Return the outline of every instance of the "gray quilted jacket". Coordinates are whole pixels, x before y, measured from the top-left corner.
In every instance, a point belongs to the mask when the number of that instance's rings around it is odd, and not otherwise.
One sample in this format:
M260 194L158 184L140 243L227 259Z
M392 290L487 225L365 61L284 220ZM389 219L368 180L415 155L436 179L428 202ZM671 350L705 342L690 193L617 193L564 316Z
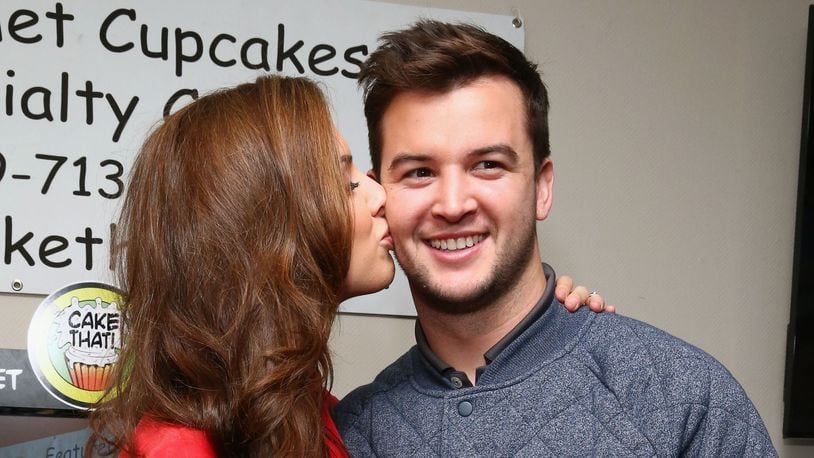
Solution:
M479 377L476 386L457 388L439 373L415 346L377 376L374 382L353 391L332 412L351 456L445 456L777 456L760 416L742 388L723 365L704 352L656 328L630 318L612 314L596 314L584 308L573 315L555 302L546 312L496 356Z

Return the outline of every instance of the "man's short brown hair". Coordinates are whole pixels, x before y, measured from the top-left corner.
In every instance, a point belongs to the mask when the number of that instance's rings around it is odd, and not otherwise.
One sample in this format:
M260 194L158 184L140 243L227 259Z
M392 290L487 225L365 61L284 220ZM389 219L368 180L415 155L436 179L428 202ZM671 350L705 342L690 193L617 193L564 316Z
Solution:
M550 155L548 123L548 95L535 64L529 61L521 51L507 41L476 26L467 24L453 24L430 20L421 20L408 28L380 36L380 45L363 65L359 78L359 84L364 90L365 115L367 120L370 152L374 172L379 176L381 165L382 133L382 118L389 105L398 94L411 91L443 93L465 85L482 76L504 76L518 85L526 101L527 130L533 144L535 169Z

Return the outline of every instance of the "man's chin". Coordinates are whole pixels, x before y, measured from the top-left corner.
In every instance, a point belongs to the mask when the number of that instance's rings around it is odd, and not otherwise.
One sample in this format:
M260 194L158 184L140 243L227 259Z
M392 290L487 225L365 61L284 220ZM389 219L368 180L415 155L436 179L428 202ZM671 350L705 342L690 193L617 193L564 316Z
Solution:
M410 284L411 290L416 300L431 309L441 313L453 315L462 315L474 313L493 305L495 298L501 296L503 288L496 284L494 272L467 272L445 269L441 266L428 267L428 265L413 262L403 263L399 257L399 253L397 249L396 257ZM439 283L440 277L446 280ZM476 282L472 279L482 279Z
M494 297L488 284L474 285L468 285L464 287L450 287L450 285L430 285L423 282L420 286L414 289L414 293L420 298L422 303L437 312L452 315L464 315L474 313L484 309L493 303Z

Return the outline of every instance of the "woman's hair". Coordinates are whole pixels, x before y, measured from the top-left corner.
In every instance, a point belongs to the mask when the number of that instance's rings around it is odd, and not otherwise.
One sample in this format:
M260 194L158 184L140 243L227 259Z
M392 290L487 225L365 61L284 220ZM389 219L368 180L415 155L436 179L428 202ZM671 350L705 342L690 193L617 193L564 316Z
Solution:
M308 79L264 76L251 83L208 94L166 118L149 136L134 163L114 246L119 280L125 292L123 343L112 391L90 416L94 432L89 448L104 441L133 452L133 430L143 416L205 431L220 456L324 455L323 392L333 373L327 342L350 261L352 224L346 183L337 156L338 143L329 110L320 89Z

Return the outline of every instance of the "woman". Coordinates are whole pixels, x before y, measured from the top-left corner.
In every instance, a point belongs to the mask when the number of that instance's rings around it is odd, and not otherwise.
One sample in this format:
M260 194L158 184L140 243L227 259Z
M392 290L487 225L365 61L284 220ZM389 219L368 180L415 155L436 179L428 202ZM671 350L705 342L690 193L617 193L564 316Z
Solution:
M134 164L119 227L118 275L126 294L123 316L126 332L112 392L91 416L91 445L106 442L117 446L124 456L173 454L183 444L189 456L344 456L344 448L327 411L335 400L327 392L333 372L327 340L341 300L380 290L392 281L394 270L384 213L384 189L353 166L347 147L336 132L321 90L307 79L264 76L251 83L206 95L170 116L149 136ZM587 299L584 287L570 297L573 303ZM559 289L571 290L569 278Z

